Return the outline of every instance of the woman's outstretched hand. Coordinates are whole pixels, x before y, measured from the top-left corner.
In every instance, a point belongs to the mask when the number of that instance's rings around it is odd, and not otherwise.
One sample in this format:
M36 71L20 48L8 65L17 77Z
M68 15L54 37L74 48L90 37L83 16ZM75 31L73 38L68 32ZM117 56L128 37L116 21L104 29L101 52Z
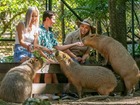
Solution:
M79 46L83 46L85 45L81 42L77 42L73 44L75 44L75 45Z

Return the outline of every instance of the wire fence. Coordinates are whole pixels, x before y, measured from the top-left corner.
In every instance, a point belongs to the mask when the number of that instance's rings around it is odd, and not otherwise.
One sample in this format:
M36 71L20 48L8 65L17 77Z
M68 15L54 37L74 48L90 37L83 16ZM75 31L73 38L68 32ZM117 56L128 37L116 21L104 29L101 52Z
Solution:
M131 8L132 6L132 4L129 0L127 3L127 12L126 10L127 14L126 12L127 25L126 23L127 27L127 40L129 43L127 45L127 49L130 53L131 55L132 53L132 44L134 44L134 52L136 56L139 56L140 54L140 48L139 50L140 46L139 48L140 36L140 21L139 23L140 19L140 2L136 1L134 3L134 8L133 12ZM132 17L132 11L134 14L134 42L136 43L132 43L132 18L129 17Z

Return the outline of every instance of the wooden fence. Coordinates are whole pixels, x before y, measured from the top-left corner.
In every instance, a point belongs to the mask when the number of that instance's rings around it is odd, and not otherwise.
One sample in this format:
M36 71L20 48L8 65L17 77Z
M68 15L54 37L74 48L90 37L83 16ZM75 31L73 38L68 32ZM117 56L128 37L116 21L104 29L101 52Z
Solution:
M50 84L40 83L42 82L38 83L33 83L33 89L32 93L34 94L38 94L53 93L61 93L63 92L65 87L67 83L65 82L64 84L61 80L63 80L61 79L60 78L60 82L57 84ZM46 73L51 73L62 74L57 76L60 76L64 74L61 72L60 65L58 64L49 64L51 65L47 65L42 69L41 69L39 73L43 74ZM0 82L4 76L8 71L9 70L13 67L20 65L20 63L0 63ZM116 92L120 92L124 91L124 87L122 86L124 86L121 80L118 80L118 84L114 91ZM74 86L72 85L70 85L70 91L75 92L76 92L76 90ZM84 89L84 92L95 92L95 90ZM64 79L68 79L64 76L63 75L63 79Z
M43 68L42 72L39 72L43 75L45 73L56 73L58 78L59 82L58 84L46 84L43 82L37 83L33 83L33 94L37 94L50 93L61 93L63 92L65 87L67 83L66 84L66 79L67 79L61 71L60 66L59 64L51 64L49 65L45 65L47 66ZM4 55L11 55L12 51L13 53L14 40L4 40L5 43L7 47L3 47L4 45L3 40L0 40L1 44L0 42L0 49L4 49L2 50L1 50L0 54L5 52L6 54ZM5 75L8 71L9 70L13 67L20 65L20 63L0 63L0 81L2 80ZM118 84L114 91L116 92L120 92L124 91L124 86L121 80L119 78L118 83ZM95 92L95 90L92 90L84 89L84 92ZM73 85L71 85L70 88L71 91L76 91ZM140 59L138 59L136 60L139 67L140 67ZM139 89L139 85L138 86L137 84L136 89ZM10 52L10 54L7 53Z

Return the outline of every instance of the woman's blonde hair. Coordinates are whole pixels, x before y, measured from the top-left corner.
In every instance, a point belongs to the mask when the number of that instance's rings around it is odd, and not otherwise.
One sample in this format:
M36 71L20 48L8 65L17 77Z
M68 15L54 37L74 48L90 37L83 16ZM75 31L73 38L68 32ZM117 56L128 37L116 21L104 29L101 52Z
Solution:
M37 7L35 6L33 7L29 7L26 13L25 20L25 28L27 29L28 28L32 18L32 14L34 10L37 11L38 15L37 22L35 24L36 27L40 26L39 25L39 11Z

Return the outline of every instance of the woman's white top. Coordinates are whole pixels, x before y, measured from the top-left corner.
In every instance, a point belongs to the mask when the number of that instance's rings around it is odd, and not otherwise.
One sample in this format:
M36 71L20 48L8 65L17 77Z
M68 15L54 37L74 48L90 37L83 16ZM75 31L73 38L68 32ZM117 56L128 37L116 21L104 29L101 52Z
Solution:
M34 39L34 35L37 33L38 29L37 30L36 25L35 27L33 24L32 29L31 31L26 31L26 30L22 32L22 37L24 37L24 41L27 45L32 44L33 44ZM19 42L18 33L16 31L15 40L15 44L21 44Z

